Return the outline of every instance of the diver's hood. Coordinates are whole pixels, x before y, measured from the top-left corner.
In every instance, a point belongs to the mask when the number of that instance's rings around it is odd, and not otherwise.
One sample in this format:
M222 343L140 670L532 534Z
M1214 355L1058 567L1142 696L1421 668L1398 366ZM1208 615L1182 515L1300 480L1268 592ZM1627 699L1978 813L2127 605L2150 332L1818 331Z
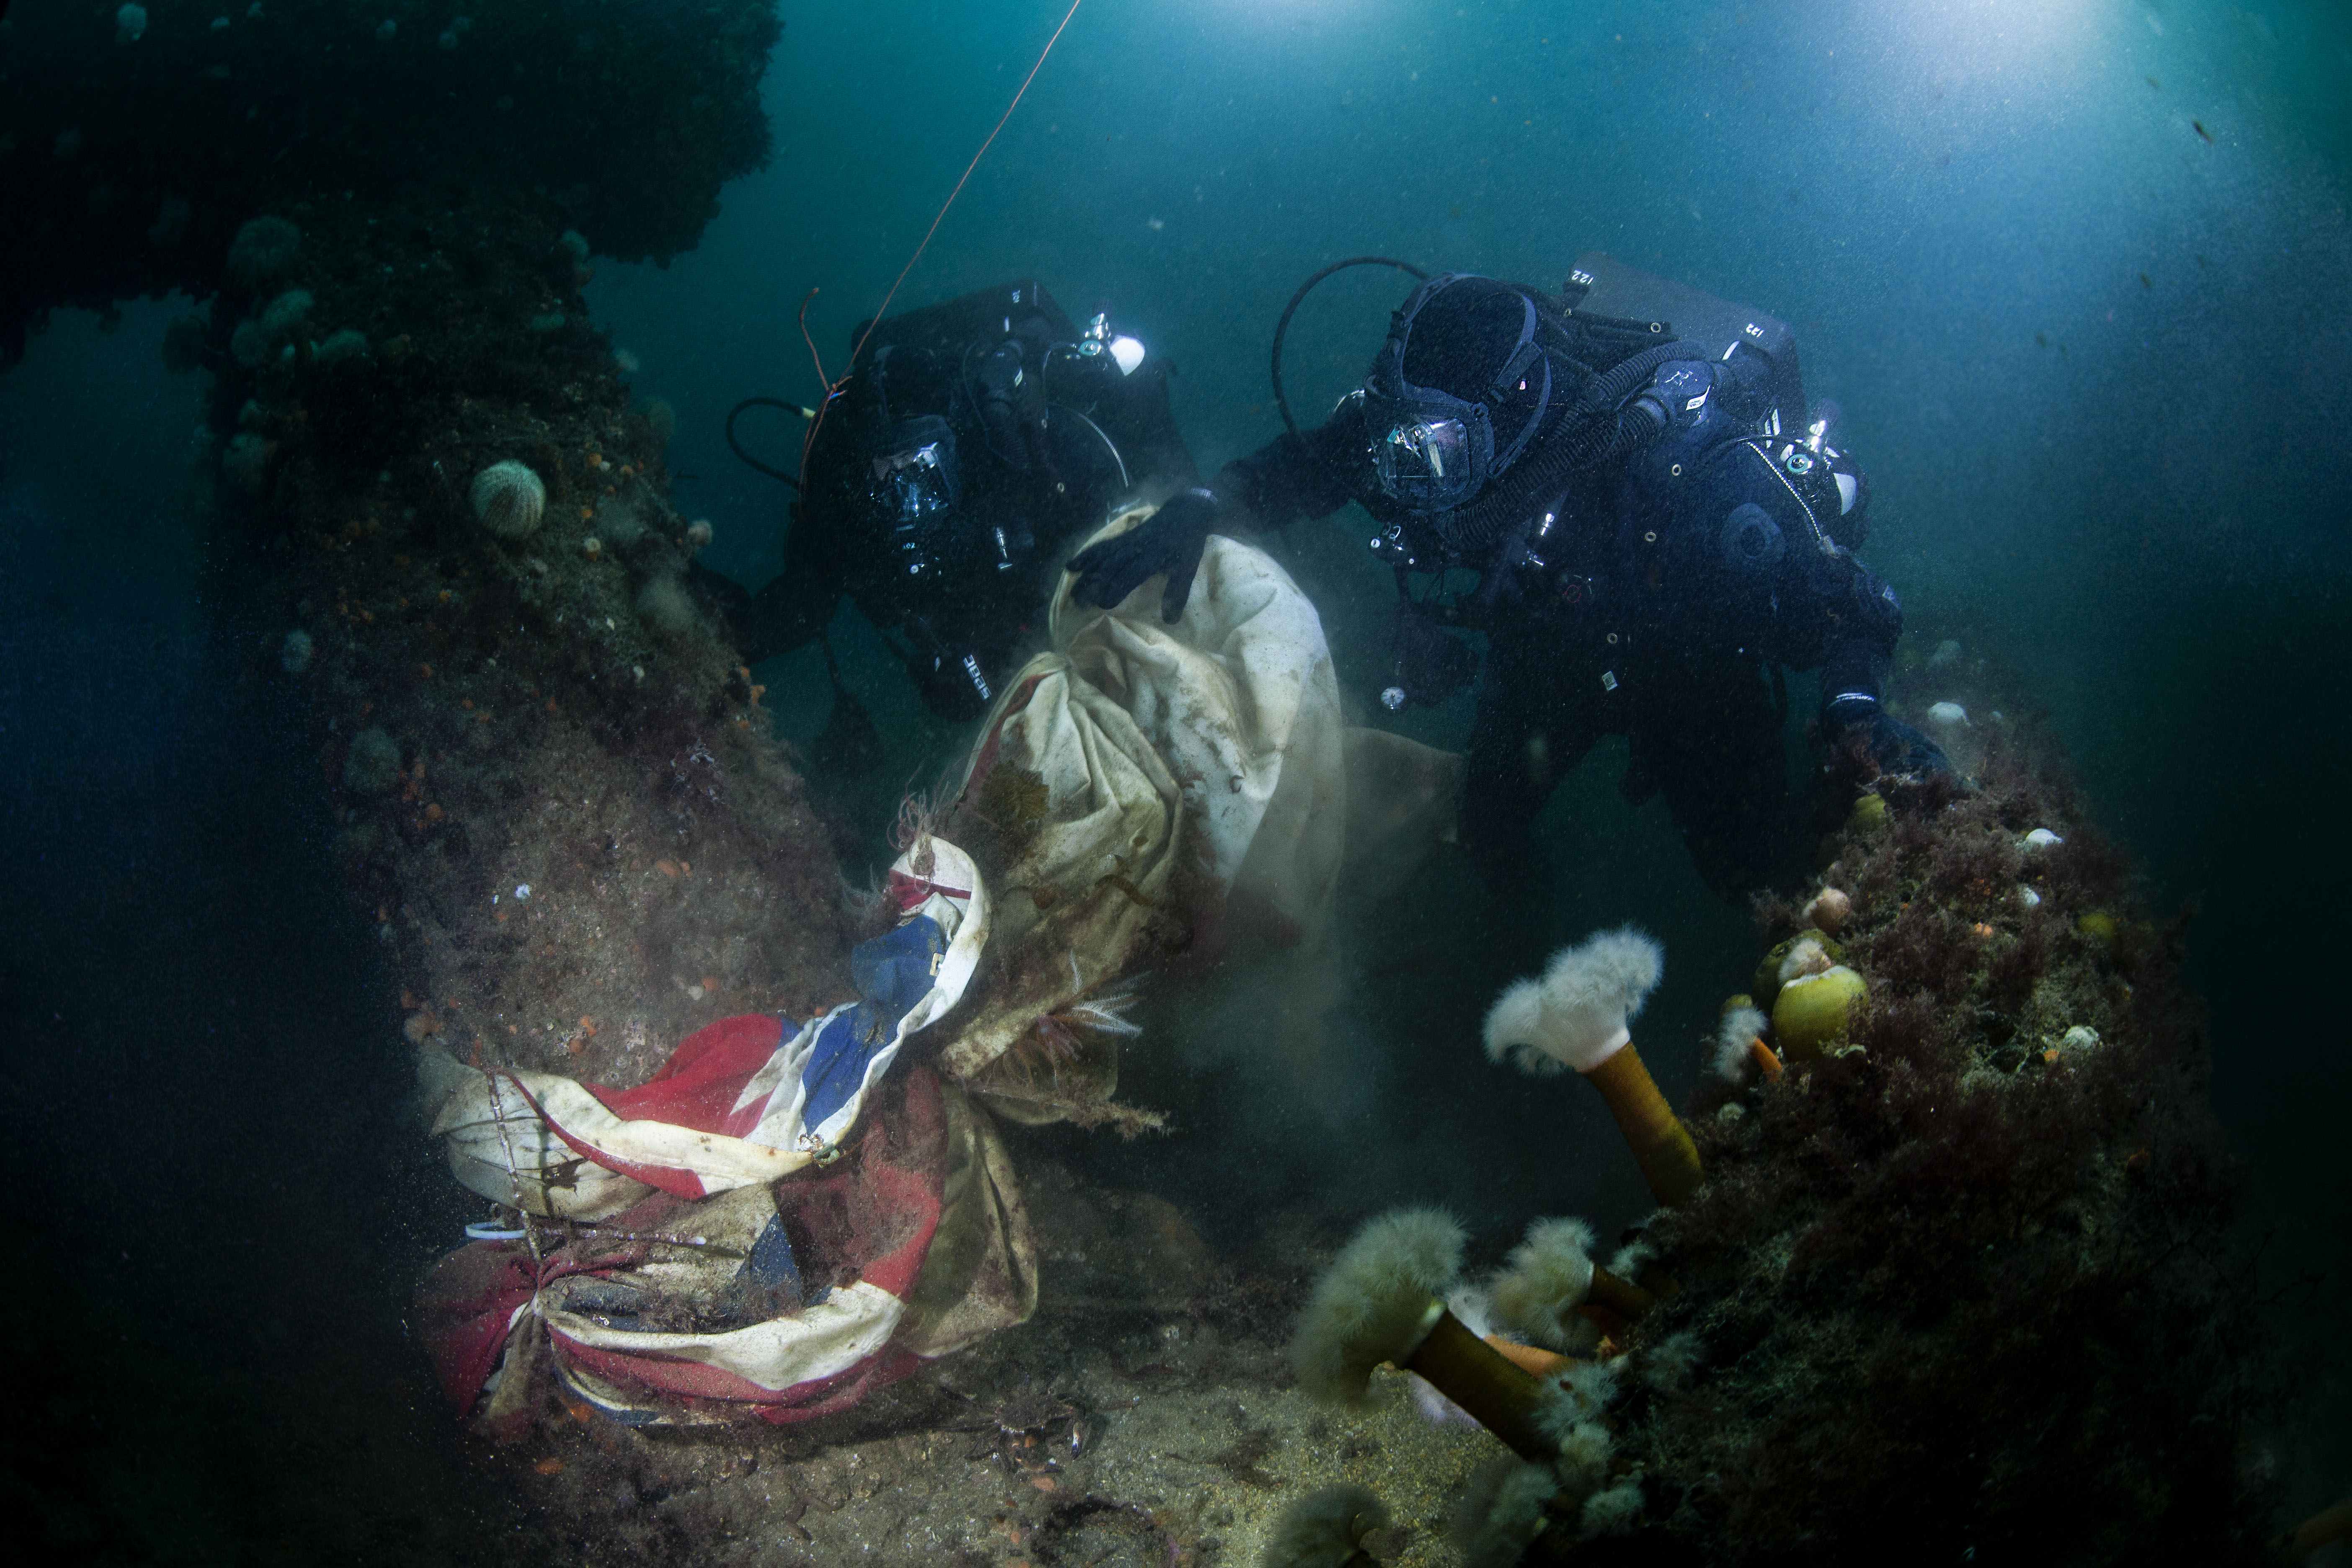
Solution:
M1448 272L1423 282L1397 313L1365 384L1364 413L1379 483L1384 494L1417 511L1444 512L1465 506L1517 461L1538 433L1562 388L1556 387L1553 360L1540 340L1542 319L1531 289L1477 275ZM1509 429L1498 433L1498 415Z

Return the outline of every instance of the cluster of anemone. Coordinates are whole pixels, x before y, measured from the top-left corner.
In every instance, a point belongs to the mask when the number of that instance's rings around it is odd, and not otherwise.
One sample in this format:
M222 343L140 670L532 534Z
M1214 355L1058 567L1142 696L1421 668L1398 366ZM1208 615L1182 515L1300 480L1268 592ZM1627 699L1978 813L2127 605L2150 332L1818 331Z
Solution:
M1470 1563L1509 1563L1541 1531L1561 1522L1580 1537L1620 1533L1641 1513L1640 1479L1612 1466L1612 1438L1604 1415L1616 1389L1622 1341L1657 1300L1643 1284L1593 1261L1591 1229L1576 1219L1538 1219L1477 1298L1502 1331L1481 1334L1448 1301L1461 1300L1464 1230L1440 1210L1404 1208L1365 1225L1319 1279L1293 1342L1293 1365L1309 1396L1346 1405L1366 1401L1374 1372L1384 1364L1417 1377L1517 1455L1471 1489L1457 1517L1457 1542ZM1663 949L1630 926L1600 933L1555 955L1542 975L1509 986L1487 1013L1484 1033L1489 1057L1542 1076L1573 1070L1601 1093L1659 1204L1685 1203L1705 1181L1695 1142L1664 1099L1632 1041L1631 1024L1663 975Z
M1653 1292L1592 1260L1591 1229L1576 1219L1538 1219L1479 1295L1499 1328L1481 1336L1448 1303L1463 1296L1464 1230L1451 1215L1434 1209L1405 1208L1381 1215L1363 1226L1320 1278L1294 1337L1291 1362L1303 1391L1319 1402L1359 1406L1370 1401L1374 1373L1384 1365L1421 1379L1502 1442L1515 1457L1490 1467L1460 1502L1455 1520L1456 1542L1472 1563L1508 1563L1541 1531L1555 1527L1578 1539L1622 1532L1642 1511L1641 1477L1617 1457L1608 1413L1628 1372L1673 1384L1687 1373L1695 1343L1680 1338L1629 1358L1617 1340L1656 1304ZM1286 1521L1276 1541L1332 1542L1333 1530L1306 1523L1332 1514L1325 1508L1303 1510L1296 1530ZM1266 1555L1268 1564L1352 1561L1345 1554L1318 1557L1285 1545Z
M2162 1276L2168 1300L2117 1315L2099 1305L2164 1242L2166 1226L2209 1226L2224 1207L2179 1066L2196 1048L2156 969L2118 973L2138 950L2063 910L2118 895L2112 866L2046 828L2048 797L2030 792L2011 802L1937 803L1853 826L1848 855L1807 898L1763 911L1787 933L1720 1013L1698 1137L1667 1107L1633 1044L1633 1025L1664 971L1659 945L1632 928L1599 932L1501 994L1484 1021L1488 1056L1538 1075L1582 1077L1606 1101L1660 1208L1638 1243L1601 1266L1582 1221L1543 1217L1490 1276L1465 1279L1463 1227L1439 1210L1400 1209L1367 1222L1318 1279L1292 1344L1301 1390L1327 1404L1364 1404L1382 1366L1402 1373L1426 1414L1475 1419L1507 1449L1458 1501L1454 1537L1465 1563L1500 1565L1632 1532L1685 1548L1701 1540L1770 1556L1808 1542L1879 1540L1896 1519L1925 1543L1991 1524L1938 1513L1945 1474L1968 1474L1970 1509L1998 1502L2006 1530L2080 1534L2056 1482L1985 1492L1980 1473L2006 1475L2025 1438L1975 1419L1982 1385L2061 1421L2111 1415L2153 1436L2171 1413L2207 1410L2216 1433L2233 1429L2231 1357L2180 1336L2226 1302L2178 1270ZM1970 1036L1989 1013L1948 1003L1969 994L2000 1006L2012 990L2054 1018L2007 1089ZM2125 1475L2099 1473L2104 1501L2151 1541L2173 1529ZM1988 1271L2032 1302L1940 1319L1923 1304L1983 1297ZM1908 946L1931 929L1974 990L1956 993ZM2211 1537L2240 1506L2223 1487L2180 1516ZM1811 1450L1835 1441L1840 1486L1795 1485ZM1906 1442L1934 1447L1933 1475L1887 1475ZM1879 1384L1853 1381L1856 1345L1880 1359ZM2064 1016L2067 1006L2105 1009L2116 1034ZM2191 1467L2140 1446L2137 1464ZM2086 1440L2070 1450L2080 1471L2097 1446Z

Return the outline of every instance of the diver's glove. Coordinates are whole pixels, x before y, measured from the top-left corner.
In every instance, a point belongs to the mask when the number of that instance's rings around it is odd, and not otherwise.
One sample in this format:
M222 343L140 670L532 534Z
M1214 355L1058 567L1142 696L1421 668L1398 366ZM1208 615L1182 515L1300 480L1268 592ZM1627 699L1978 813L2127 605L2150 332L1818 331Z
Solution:
M1223 506L1209 489L1195 488L1171 496L1150 518L1116 537L1094 544L1072 558L1066 569L1078 577L1072 595L1077 603L1107 609L1117 605L1154 575L1166 574L1160 617L1171 625L1181 616L1208 539L1219 520Z
M1840 721L1839 709L1849 703L1832 706L1830 738L1834 744L1843 744L1858 738L1884 773L1955 776L1957 773L1944 751L1921 731L1890 716L1874 702Z

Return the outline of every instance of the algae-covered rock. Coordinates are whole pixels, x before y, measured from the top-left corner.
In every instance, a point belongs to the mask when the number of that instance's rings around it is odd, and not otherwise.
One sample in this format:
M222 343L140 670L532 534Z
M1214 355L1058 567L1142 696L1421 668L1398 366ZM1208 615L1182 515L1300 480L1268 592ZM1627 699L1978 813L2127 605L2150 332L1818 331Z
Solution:
M358 795L372 796L386 794L399 783L402 776L402 753L396 742L382 727L369 727L355 736L344 763L342 775L345 785Z

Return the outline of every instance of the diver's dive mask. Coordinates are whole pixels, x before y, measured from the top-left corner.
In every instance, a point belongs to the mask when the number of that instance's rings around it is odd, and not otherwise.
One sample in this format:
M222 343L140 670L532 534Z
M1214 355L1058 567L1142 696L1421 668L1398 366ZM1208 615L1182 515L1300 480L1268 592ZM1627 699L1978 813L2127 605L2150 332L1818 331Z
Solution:
M1538 319L1534 301L1520 289L1474 275L1444 274L1423 282L1398 313L1364 386L1364 414L1377 479L1384 494L1417 510L1434 512L1458 509L1509 468L1540 428L1554 390L1550 360L1537 340ZM1498 451L1492 411L1497 405L1527 405L1533 407ZM1457 387L1477 393L1475 401L1407 377L1409 362L1424 376L1439 371ZM1424 317L1444 291L1467 284L1462 310L1450 300ZM1444 334L1443 342L1414 347L1411 340L1417 328L1426 334Z
M869 465L867 497L882 518L895 529L904 529L952 507L960 493L954 435L944 417L924 416L897 423Z
M1492 426L1484 406L1470 408L1467 418L1415 419L1393 424L1374 441L1373 458L1381 488L1391 496L1433 510L1458 503L1475 488L1480 451L1492 457Z

